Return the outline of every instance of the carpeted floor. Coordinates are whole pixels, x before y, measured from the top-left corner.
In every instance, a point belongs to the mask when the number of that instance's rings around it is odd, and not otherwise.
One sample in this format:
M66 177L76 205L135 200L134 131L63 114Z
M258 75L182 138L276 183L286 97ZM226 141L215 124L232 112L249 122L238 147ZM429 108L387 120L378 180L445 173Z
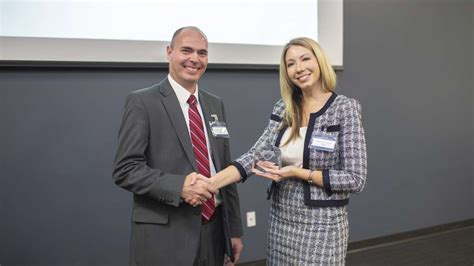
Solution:
M474 226L470 226L424 236L362 248L350 250L348 253L346 266L474 266ZM265 260L250 262L238 264L239 266L265 266Z
M378 265L389 266L393 265L420 266L446 266L474 266L474 226L468 228L458 229L427 236L390 243L367 248L352 250L348 252L347 261L347 266L365 266Z

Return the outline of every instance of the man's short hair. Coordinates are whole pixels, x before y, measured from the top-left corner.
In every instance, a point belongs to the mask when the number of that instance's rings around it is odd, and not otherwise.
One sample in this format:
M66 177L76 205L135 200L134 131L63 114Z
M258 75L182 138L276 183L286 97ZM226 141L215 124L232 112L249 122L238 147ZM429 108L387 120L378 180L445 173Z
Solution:
M170 47L174 47L174 46L176 39L182 31L189 29L194 30L200 33L202 36L206 41L207 43L207 37L198 27L192 26L184 26L186 27L179 28L179 29L175 31L173 35L170 43Z

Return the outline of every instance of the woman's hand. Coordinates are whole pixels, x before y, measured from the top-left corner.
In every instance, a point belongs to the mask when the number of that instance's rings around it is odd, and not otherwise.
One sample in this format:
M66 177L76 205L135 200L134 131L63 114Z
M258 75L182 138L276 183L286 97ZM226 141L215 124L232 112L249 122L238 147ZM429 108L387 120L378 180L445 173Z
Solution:
M286 166L279 169L278 166L271 162L267 161L261 161L257 162L257 164L260 168L264 170L264 172L257 170L253 172L258 176L264 177L272 180L278 182L287 178L295 175L295 171L296 167L294 166Z

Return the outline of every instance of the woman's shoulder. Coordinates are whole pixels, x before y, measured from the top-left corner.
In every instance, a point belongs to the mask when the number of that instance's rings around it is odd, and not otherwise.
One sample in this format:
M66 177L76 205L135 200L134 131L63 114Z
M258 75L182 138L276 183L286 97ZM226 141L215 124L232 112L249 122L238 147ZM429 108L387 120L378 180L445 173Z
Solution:
M355 115L356 115L360 116L362 112L362 109L360 104L358 100L342 95L337 95L337 96L335 100L335 105L333 110L337 110L336 112L342 117L351 117Z
M358 100L353 98L351 98L341 94L338 94L334 102L336 105L351 108L356 108L360 107L360 104Z
M282 116L283 112L285 109L285 104L283 100L281 99L279 99L274 105L272 113L273 115Z

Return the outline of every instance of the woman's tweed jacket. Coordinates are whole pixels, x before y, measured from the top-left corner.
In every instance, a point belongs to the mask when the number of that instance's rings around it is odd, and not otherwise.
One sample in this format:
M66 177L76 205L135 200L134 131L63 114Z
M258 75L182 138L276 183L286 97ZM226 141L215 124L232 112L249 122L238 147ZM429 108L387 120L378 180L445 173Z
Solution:
M366 178L366 151L364 133L361 122L360 106L357 101L334 93L321 110L310 115L307 131L304 141L303 162L303 168L315 170L320 169L323 173L323 187L309 184L305 181L292 178L286 179L278 183L272 182L269 191L269 197L273 191L268 228L267 265L344 265L347 252L349 229L346 206L350 192L359 192L363 189ZM275 105L267 128L251 150L232 163L239 169L244 181L251 172L254 149L267 141L279 146L281 138L285 130L280 128L285 104L280 100ZM336 137L337 141L333 152L321 151L308 146L316 134L321 132Z
M304 203L309 206L324 207L348 205L350 192L360 192L365 185L367 168L366 147L364 132L361 120L361 108L359 103L354 99L333 93L330 98L320 111L311 114L304 143L303 168L314 170L323 170L323 187L304 183ZM280 130L285 105L281 99L274 106L268 126L252 148L233 162L232 164L237 167L244 182L251 172L254 149L266 141L273 143L278 146L285 129ZM328 134L337 138L334 152L322 151L309 147L312 140L317 133ZM278 184L272 183L269 193L278 188Z

